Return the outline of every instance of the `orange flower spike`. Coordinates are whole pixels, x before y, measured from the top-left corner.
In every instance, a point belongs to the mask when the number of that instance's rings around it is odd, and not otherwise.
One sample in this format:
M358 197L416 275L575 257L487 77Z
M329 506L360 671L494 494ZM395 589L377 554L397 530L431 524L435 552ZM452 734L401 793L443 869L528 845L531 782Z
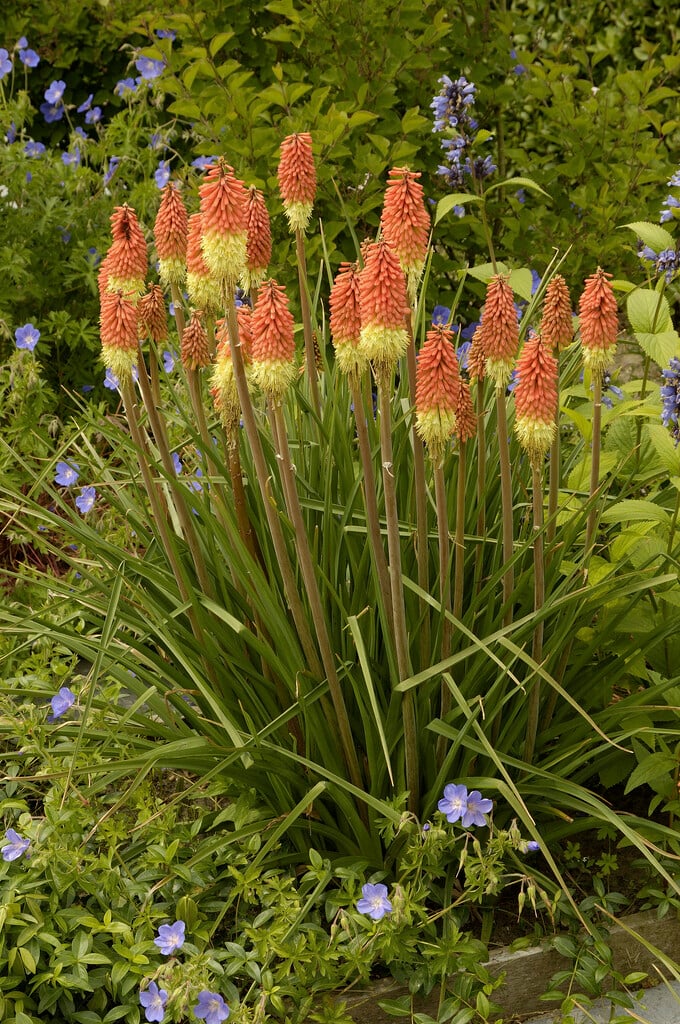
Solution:
M159 277L163 284L181 286L185 278L188 230L188 215L178 187L169 182L163 189L159 208L154 227L154 236L157 253L159 257Z
M253 377L260 388L273 402L280 402L295 377L295 356L294 323L284 288L273 279L264 283L260 289L257 302L251 318L252 341L251 350Z
M359 293L361 320L359 352L364 358L373 362L376 372L391 371L399 358L407 352L408 336L405 325L409 310L406 292L406 281L397 257L385 240L367 246L364 267L359 276Z
M241 278L242 284L246 293L250 293L253 288L257 288L265 278L268 266L271 259L272 247L270 220L263 193L252 185L248 191L246 265Z
M219 320L216 324L216 338L217 344L215 361L211 375L211 392L213 396L214 406L220 417L222 424L227 432L236 428L240 419L241 411L233 369L227 320ZM251 355L252 337L251 328L252 312L250 306L243 305L236 308L241 349L247 375L251 376Z
M541 464L552 443L556 430L555 412L557 404L557 390L558 368L557 360L539 334L532 334L525 343L517 363L518 382L513 393L516 411L515 431L522 446L528 453L532 465L536 466Z
M433 461L439 464L443 458L445 449L456 428L456 385L460 378L458 362L455 351L452 331L438 325L427 333L426 340L418 354L416 377L416 428L421 438L427 445Z
M397 255L407 277L409 298L413 303L426 258L430 228L430 218L424 204L422 187L419 183L420 172L412 172L407 168L394 168L389 173L381 222L382 235Z
M185 369L195 371L210 364L211 359L207 334L202 321L202 312L194 309L189 322L183 331L180 350L182 363Z
M202 226L201 214L197 213L189 217L187 251L187 290L190 301L194 307L202 309L207 315L213 315L221 310L220 291L218 282L212 277L203 257L201 244Z
M147 244L134 210L127 205L116 207L111 217L112 244L106 257L108 279L106 288L111 292L123 291L127 295L141 295L145 289L145 282L148 269L148 261Z
M100 334L102 346L102 361L123 384L132 378L132 367L136 362L138 354L138 315L135 303L125 296L120 292L106 292L102 297L100 311Z
M475 341L479 334L479 342L484 353L486 373L493 381L496 387L505 388L510 379L517 353L519 336L517 315L514 304L513 292L505 275L495 275L489 282L481 318L481 323L475 334Z
M476 435L477 427L477 419L471 395L469 384L460 377L454 388L454 406L456 419L455 434L460 442L466 442Z
M218 165L209 169L199 191L201 203L202 229L201 246L206 265L211 275L228 291L233 290L246 266L248 214L248 194L242 181L235 177L233 169L221 159Z
M138 306L138 317L140 337L149 336L156 344L164 341L168 338L167 316L164 296L161 286L151 283L150 289L140 300Z
M291 231L305 231L309 223L316 192L316 173L312 150L312 141L310 133L296 133L285 138L281 145L281 155L278 171L279 190L283 201L284 209Z
M471 380L483 381L486 374L486 362L481 342L481 323L476 329L474 333L468 354L467 365L467 369Z
M359 347L361 324L359 288L359 274L357 264L343 262L340 266L329 296L330 318L330 332L335 351L337 365L340 371L348 375L352 373L360 375L367 367L367 360L360 354Z
M585 366L595 373L602 374L613 357L615 352L618 329L618 315L616 299L608 280L611 276L598 267L597 271L586 280L584 289L579 302L579 325Z
M570 344L574 335L574 324L569 292L565 279L557 273L550 282L546 290L543 308L540 332L545 343L554 351L559 351Z

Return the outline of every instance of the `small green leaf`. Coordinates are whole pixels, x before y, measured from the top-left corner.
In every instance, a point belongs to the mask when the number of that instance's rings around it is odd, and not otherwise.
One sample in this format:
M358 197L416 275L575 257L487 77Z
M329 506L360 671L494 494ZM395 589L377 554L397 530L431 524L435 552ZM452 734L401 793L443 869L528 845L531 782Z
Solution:
M474 278L487 284L495 274L503 274L508 273L508 269L506 265L502 263L496 263L495 269L492 263L487 263L468 268L467 273Z
M483 203L484 201L481 197L468 193L454 193L444 197L438 202L435 218L435 225L439 223L455 206L467 203Z
M621 500L603 511L601 516L602 522L613 523L630 522L634 521L647 522L655 521L667 525L670 518L668 512L653 502L638 499Z
M489 187L486 191L486 194L505 186L513 186L517 188L527 188L536 191L549 198L551 198L549 194L536 182L532 178L521 176L512 177Z
M658 366L663 367L668 365L673 357L680 356L680 337L676 331L674 329L653 334L636 332L636 338L641 348Z
M634 222L623 225L621 227L630 229L647 245L657 253L669 248L675 248L675 243L673 238L670 233L659 225L649 222L644 221L640 222Z
M528 302L531 300L532 294L533 281L531 271L527 268L519 268L510 272L509 283L513 291Z
M660 778L675 771L677 764L676 758L671 754L660 752L656 752L648 755L641 761L631 774L625 788L626 794L639 786Z
M212 57L230 40L234 37L234 31L227 31L218 34L209 42L209 51Z

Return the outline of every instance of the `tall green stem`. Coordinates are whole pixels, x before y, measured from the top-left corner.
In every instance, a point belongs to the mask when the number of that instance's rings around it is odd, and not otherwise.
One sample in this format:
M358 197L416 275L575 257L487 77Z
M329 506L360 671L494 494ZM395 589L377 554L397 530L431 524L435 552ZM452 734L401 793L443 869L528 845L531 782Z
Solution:
M541 612L545 599L545 576L543 534L543 505L542 472L540 464L532 464L533 529L534 583L534 612ZM527 764L532 762L536 739L540 704L541 686L540 676L535 677L528 697L527 730L524 752L524 760ZM534 626L532 646L532 658L537 665L541 665L543 654L543 644L544 624L542 620Z
M503 626L511 625L513 618L514 572L512 563L514 545L513 526L513 508L512 485L506 411L505 388L502 384L496 386L496 398L502 509L502 528L504 569L503 576L503 601L504 605Z
M307 376L309 381L312 404L317 417L320 421L321 415L321 408L313 333L309 303L306 260L303 232L298 229L295 233L300 298L305 350L305 357Z
M549 546L553 543L556 535L556 522L561 482L560 424L559 371L559 352L558 354L557 401L555 413L556 427L554 438L550 448L549 465L548 523L546 530L546 539Z
M394 632L392 601L389 572L380 526L376 494L376 485L366 419L366 412L359 377L354 372L348 377L353 401L358 444L362 466L364 483L364 497L369 541L372 549L379 586L390 629Z
M304 520L297 492L284 419L280 403L273 403L272 410L277 429L279 462L281 474L286 477L285 492L287 496L288 510L293 526L298 557L313 620L325 673L327 678L332 702L345 758L353 785L363 789L363 784L357 754L342 690L337 674L334 656L327 627Z
M587 522L585 549L585 557L587 561L592 553L598 514L594 499L598 489L600 464L601 436L602 384L602 374L597 371L594 382L594 403L592 429L592 454L589 498L592 503Z
M451 652L452 623L447 613L451 613L450 548L447 499L442 461L433 466L439 555L439 591L442 621L440 660L446 659ZM440 718L444 719L451 707L451 693L443 678L440 687ZM441 735L437 740L436 759L438 768L443 761L447 740Z
M388 545L389 565L398 671L401 681L410 675L410 661L401 565L401 551L393 459L391 411L390 402L393 375L391 369L377 373L381 450ZM418 807L419 794L417 733L413 692L409 690L402 695L402 717L405 747L406 781L409 792L409 809L415 813Z
M481 585L484 549L484 540L486 532L486 514L485 499L486 477L486 447L485 424L485 384L483 378L478 378L476 386L477 438L477 512L476 531L478 539L475 558L475 590Z
M416 507L416 548L418 585L425 594L429 593L429 556L424 444L415 427L416 379L417 365L414 336L412 327L413 319L409 316L409 342L407 350L407 359L410 405L412 412L411 435L414 457L414 480ZM419 652L421 669L426 668L430 662L430 628L429 605L424 599L420 599L419 606L420 627L419 634Z

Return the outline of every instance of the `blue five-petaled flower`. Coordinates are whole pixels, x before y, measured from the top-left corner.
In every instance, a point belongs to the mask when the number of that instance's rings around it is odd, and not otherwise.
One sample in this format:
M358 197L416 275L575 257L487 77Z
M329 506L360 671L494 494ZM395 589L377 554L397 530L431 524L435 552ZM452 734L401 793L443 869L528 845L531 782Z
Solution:
M7 844L2 847L2 859L8 863L17 859L27 852L30 845L30 840L22 837L12 828L7 828L5 835Z
M362 887L362 897L358 900L356 905L359 912L366 914L376 921L380 920L387 914L392 912L392 904L388 897L388 889L384 884L380 883L375 884L367 883Z
M82 488L79 496L75 500L75 504L80 513L84 515L91 511L95 503L97 495L95 487L90 485Z
M475 790L469 793L465 785L448 784L444 789L443 798L438 801L438 809L444 814L450 823L460 822L463 828L469 828L473 825L482 826L487 825L486 815L492 810L493 802L487 798L482 798L481 793Z
M40 331L30 322L16 329L15 334L15 343L17 348L33 352L40 337Z
M230 1011L228 1006L221 995L207 990L202 990L198 996L198 1001L197 1005L193 1007L194 1014L197 1018L205 1020L205 1024L221 1024L229 1017Z
M145 1011L145 1017L148 1022L162 1022L164 1017L165 1008L168 998L168 992L163 989L159 989L156 983L152 981L149 985L147 990L140 993L140 1002Z
M58 485L68 487L72 486L78 481L79 475L79 466L76 462L70 463L63 461L58 461L56 468L57 471L54 480Z
M160 925L157 937L154 940L154 944L158 947L161 953L165 955L170 955L182 946L185 940L185 921L179 920L170 925Z
M48 721L52 722L63 715L74 704L76 697L74 693L69 688L64 686L52 697L50 702L52 714L48 716Z

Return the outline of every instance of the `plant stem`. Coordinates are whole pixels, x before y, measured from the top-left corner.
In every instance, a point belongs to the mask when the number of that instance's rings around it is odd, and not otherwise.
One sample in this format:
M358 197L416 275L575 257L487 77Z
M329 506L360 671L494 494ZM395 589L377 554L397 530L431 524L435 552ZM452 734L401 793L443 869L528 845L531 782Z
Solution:
M540 464L536 462L532 467L533 526L534 584L534 613L541 611L545 600L545 576L543 534L543 503L542 472ZM536 739L540 704L541 684L540 676L534 679L528 699L527 732L524 753L524 761L529 764L532 762ZM532 646L532 658L537 665L541 665L543 654L543 642L544 624L542 620L534 626Z
M503 555L504 566L503 581L503 601L504 605L503 626L512 624L513 616L514 570L511 563L513 555L514 542L513 531L513 508L512 487L505 398L505 387L499 384L496 388L497 421L499 444L499 457L501 484Z
M439 461L433 468L439 555L439 588L442 628L440 660L446 659L451 652L452 623L447 613L451 613L450 558L450 547L447 500L443 468L443 462ZM440 718L444 719L450 710L451 702L451 693L443 678L440 687ZM443 761L446 745L446 737L440 736L437 741L436 762L439 768Z
M185 322L182 297L178 286L174 282L171 286L172 301L174 306L174 313L180 344L185 328Z
M310 548L305 524L296 487L281 403L272 403L272 413L277 427L279 463L281 473L286 479L285 492L287 496L288 512L293 525L300 567L306 590L324 669L327 679L345 759L354 785L363 789L361 773L344 697L338 676Z
M409 649L401 566L401 552L393 460L390 396L392 383L392 370L385 370L377 374L381 450L388 545L389 565L398 671L400 680L406 679L410 673ZM418 755L415 710L412 691L408 690L402 696L402 715L405 748L406 782L409 793L409 809L415 813L419 800Z
M429 555L424 444L415 427L416 381L417 365L414 336L412 327L413 319L409 316L408 330L409 340L407 351L407 359L410 407L412 411L411 434L414 457L414 482L416 505L416 548L418 585L425 594L429 594L429 573L428 569ZM421 598L419 602L419 619L421 623L419 633L419 653L421 670L430 664L430 619L428 602Z
M486 465L485 408L485 385L483 379L478 377L476 387L477 436L477 514L476 531L478 539L475 557L475 590L481 586L484 548L483 540L486 533L486 511L485 507Z
M389 571L380 526L376 494L376 485L366 419L366 412L363 400L360 381L355 373L349 375L349 381L354 409L358 444L362 466L364 482L364 497L369 541L373 552L378 582L390 629L394 635L393 610Z
M592 452L589 499L593 504L588 514L585 547L585 559L588 560L592 552L597 519L597 509L594 503L594 497L598 490L600 462L601 438L602 383L602 376L599 371L595 376L594 385L594 403L592 429Z
M550 448L549 465L548 523L546 530L546 540L549 547L554 542L556 531L556 521L561 479L560 426L559 420L560 416L559 381L559 354L558 352L557 401L555 414L556 422L556 428L554 438Z
M303 232L297 228L295 235L301 310L304 338L306 367L313 407L318 419L321 420L321 408L313 333L308 295L307 272Z

